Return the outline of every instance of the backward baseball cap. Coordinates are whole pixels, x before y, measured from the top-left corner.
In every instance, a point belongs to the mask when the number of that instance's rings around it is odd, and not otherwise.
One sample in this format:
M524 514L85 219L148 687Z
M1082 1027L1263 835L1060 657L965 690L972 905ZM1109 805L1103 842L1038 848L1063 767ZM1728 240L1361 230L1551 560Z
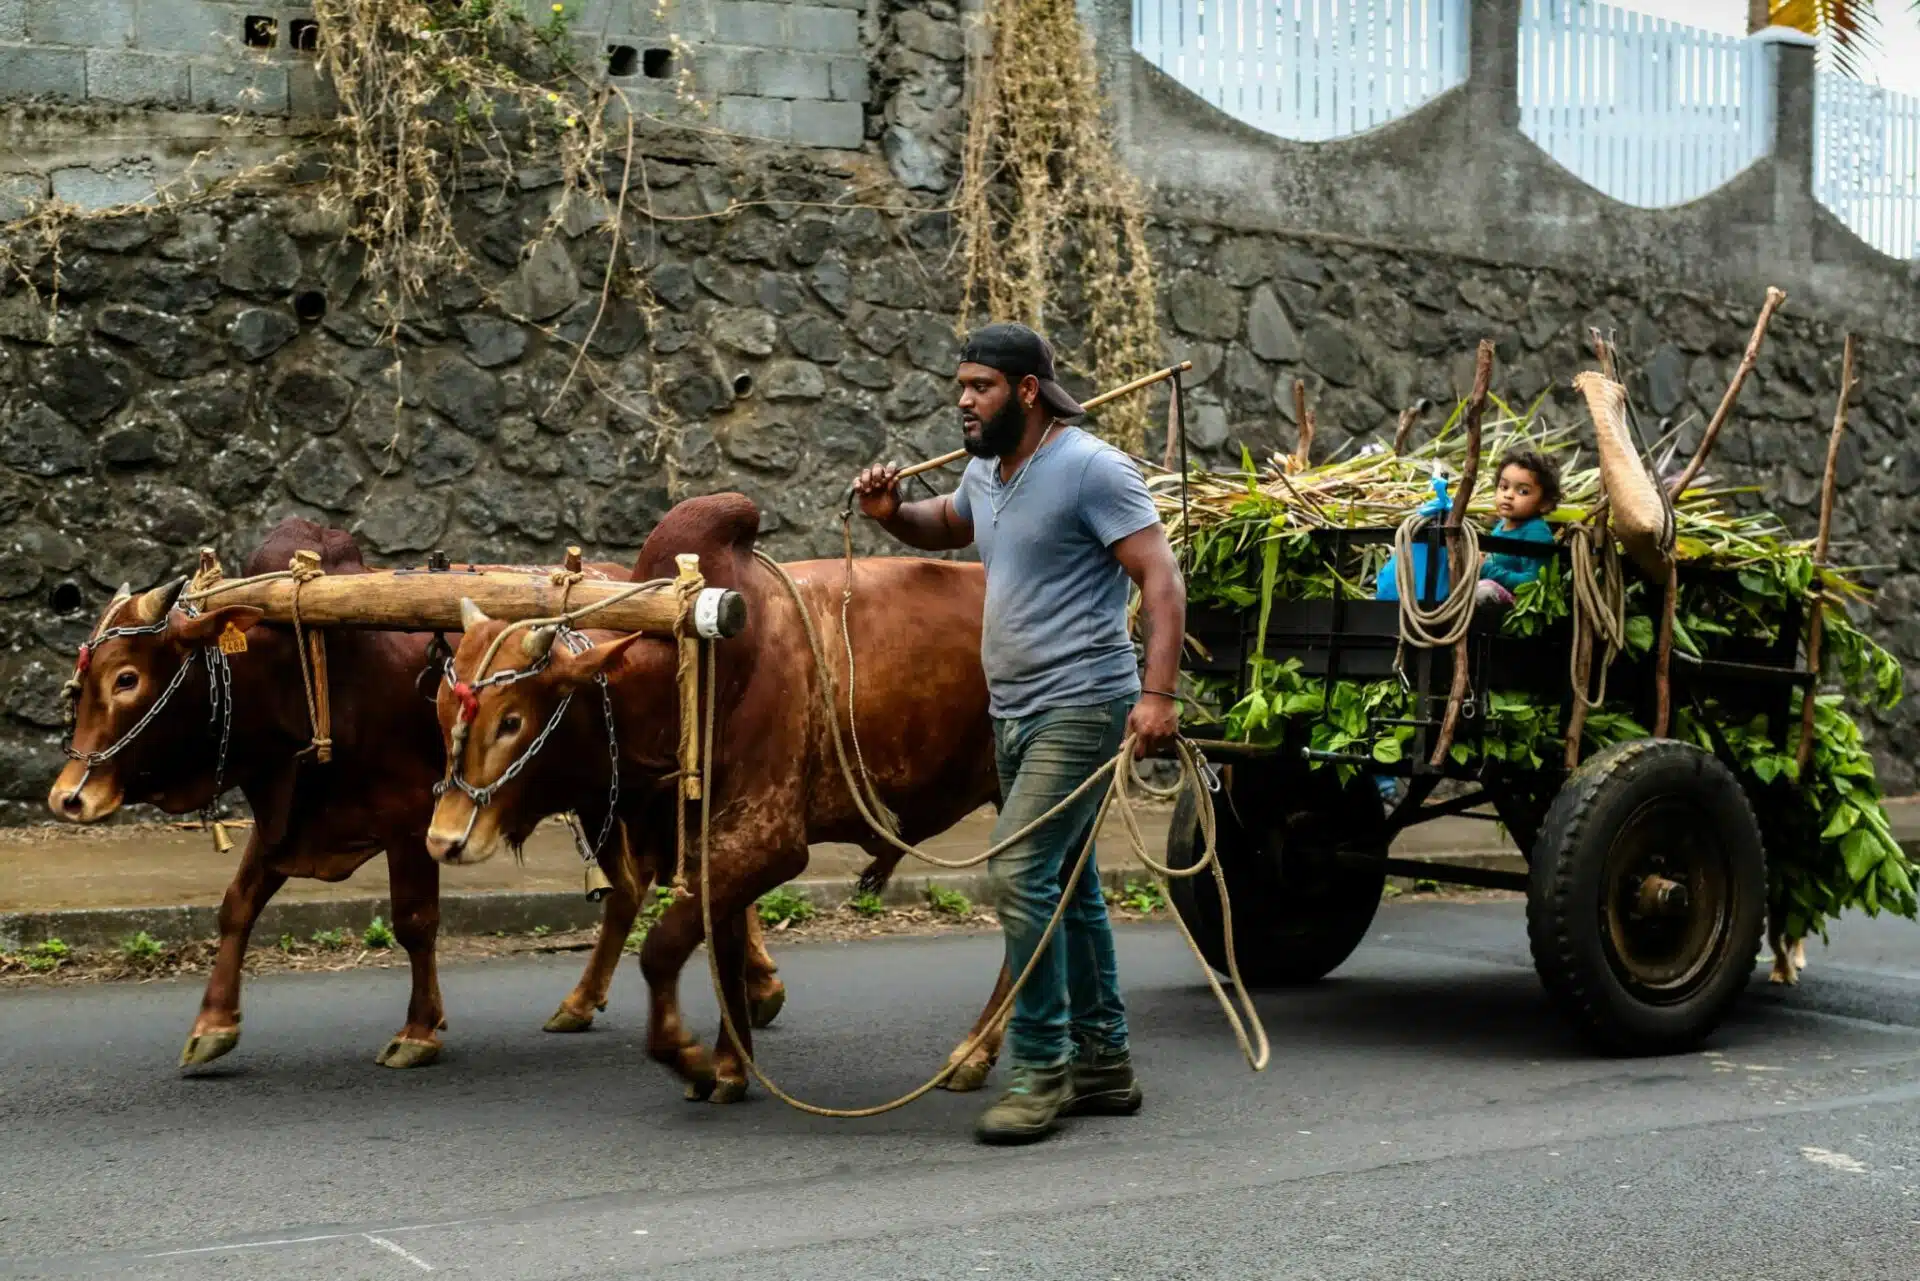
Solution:
M978 363L1000 371L1016 384L1025 376L1034 376L1038 382L1040 399L1057 418L1068 419L1081 417L1087 411L1056 381L1053 349L1046 339L1024 324L1002 322L987 325L971 333L960 356L960 363Z

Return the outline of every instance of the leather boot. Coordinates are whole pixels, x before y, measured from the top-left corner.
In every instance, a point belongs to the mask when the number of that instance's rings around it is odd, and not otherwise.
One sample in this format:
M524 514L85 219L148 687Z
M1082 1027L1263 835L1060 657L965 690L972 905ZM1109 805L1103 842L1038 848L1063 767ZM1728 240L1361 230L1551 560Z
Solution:
M1073 1099L1072 1066L1063 1064L1055 1067L1016 1065L1012 1068L1012 1084L999 1100L983 1112L976 1123L976 1135L981 1142L992 1144L1016 1144L1036 1141L1051 1133L1061 1112Z

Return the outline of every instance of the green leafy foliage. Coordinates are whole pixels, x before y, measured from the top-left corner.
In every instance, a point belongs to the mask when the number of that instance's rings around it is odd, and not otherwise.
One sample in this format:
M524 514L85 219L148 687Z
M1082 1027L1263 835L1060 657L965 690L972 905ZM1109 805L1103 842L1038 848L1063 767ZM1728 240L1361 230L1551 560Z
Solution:
M880 895L871 891L858 891L845 904L848 910L861 917L872 919L885 914L886 906Z
M674 892L670 886L655 886L644 902L636 921L623 945L623 951L637 954L651 928L664 914L674 899Z
M164 953L164 947L144 931L139 931L122 941L119 949L123 959L133 964L145 966L156 962Z
M1168 905L1166 894L1159 883L1151 881L1144 882L1129 880L1125 884L1119 896L1119 905L1131 911L1142 914L1151 914L1165 909Z
M314 947L321 950L336 950L345 948L349 945L351 937L346 930L339 928L315 931L310 938Z
M961 892L932 883L927 889L928 904L936 913L956 917L964 917L970 915L973 909L970 900Z
M810 920L816 915L817 907L806 894L782 886L762 896L757 903L757 909L762 925L773 928L782 928Z
M1727 759L1749 780L1768 840L1772 900L1795 937L1820 932L1831 917L1850 909L1915 916L1918 869L1891 836L1871 758L1846 707L1892 707L1904 693L1901 664L1858 626L1850 612L1866 593L1842 572L1816 567L1808 544L1791 540L1770 516L1734 516L1690 495L1679 511L1682 586L1672 632L1677 653L1752 662L1798 616L1802 653L1812 608L1823 613L1822 680L1842 691L1817 698L1811 768L1803 781L1795 766L1800 726L1796 713L1779 743L1769 739L1765 723L1713 704L1678 708L1673 733ZM1354 524L1385 524L1396 518L1385 492L1411 511L1421 493L1405 466L1375 457L1265 481L1249 463L1242 478L1206 477L1211 489L1177 539L1191 563L1187 592L1196 605L1247 611L1263 640L1276 602L1371 597L1382 548L1341 579L1306 528L1361 511ZM1370 761L1391 767L1406 758L1414 729L1385 723L1412 715L1411 699L1396 681L1328 684L1303 672L1299 663L1255 657L1246 665L1243 687L1229 676L1188 679L1198 721L1228 739L1293 751L1307 748L1348 758L1329 764L1343 784ZM1558 700L1498 689L1488 692L1485 716L1451 748L1455 764L1491 766L1515 786L1530 776L1552 783L1566 752ZM1558 559L1521 587L1499 623L1504 634L1551 643L1567 632L1572 593ZM1657 645L1660 593L1628 570L1624 659L1645 659ZM1582 755L1649 733L1621 702L1593 709L1584 726ZM1569 482L1567 504L1593 493L1590 478ZM1340 512L1340 495L1360 485L1341 476L1363 476L1367 486ZM1556 519L1583 514L1564 504Z
M369 923L363 932L361 939L363 946L369 949L390 949L396 945L397 940L392 928L377 914Z

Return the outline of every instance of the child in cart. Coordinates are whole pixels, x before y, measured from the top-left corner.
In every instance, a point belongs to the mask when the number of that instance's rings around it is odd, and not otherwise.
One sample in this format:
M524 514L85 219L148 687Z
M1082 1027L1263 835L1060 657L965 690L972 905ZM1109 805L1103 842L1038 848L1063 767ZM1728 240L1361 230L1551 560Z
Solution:
M1558 506L1562 491L1558 470L1553 461L1536 448L1515 446L1501 457L1496 477L1495 511L1498 517L1491 532L1502 537L1551 544L1555 536L1544 517ZM1512 605L1514 589L1537 578L1545 561L1524 555L1494 552L1484 557L1475 599L1480 604Z
M1551 544L1555 537L1545 518L1560 503L1561 483L1557 466L1541 450L1519 445L1502 454L1496 472L1495 507L1497 517L1491 532L1500 537ZM1514 589L1537 578L1545 561L1520 554L1495 552L1484 556L1475 590L1476 609L1505 609L1514 603ZM1380 599L1398 599L1395 559L1390 556L1378 575L1375 595ZM1439 517L1451 506L1444 478L1434 478L1435 497L1420 509L1422 514ZM1375 776L1381 795L1390 801L1398 796L1398 780L1387 776ZM1414 547L1416 582L1423 581L1425 547ZM1439 595L1448 593L1445 564L1439 568Z

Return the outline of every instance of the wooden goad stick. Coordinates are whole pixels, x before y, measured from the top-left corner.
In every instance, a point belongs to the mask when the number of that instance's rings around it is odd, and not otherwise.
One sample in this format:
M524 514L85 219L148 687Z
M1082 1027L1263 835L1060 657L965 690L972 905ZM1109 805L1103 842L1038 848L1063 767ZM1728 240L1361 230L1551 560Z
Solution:
M1126 395L1170 378L1177 372L1185 372L1192 369L1192 361L1186 360L1143 377L1082 402L1082 409L1089 411ZM961 448L929 460L902 468L895 478L901 480L946 466L969 457L968 450Z

